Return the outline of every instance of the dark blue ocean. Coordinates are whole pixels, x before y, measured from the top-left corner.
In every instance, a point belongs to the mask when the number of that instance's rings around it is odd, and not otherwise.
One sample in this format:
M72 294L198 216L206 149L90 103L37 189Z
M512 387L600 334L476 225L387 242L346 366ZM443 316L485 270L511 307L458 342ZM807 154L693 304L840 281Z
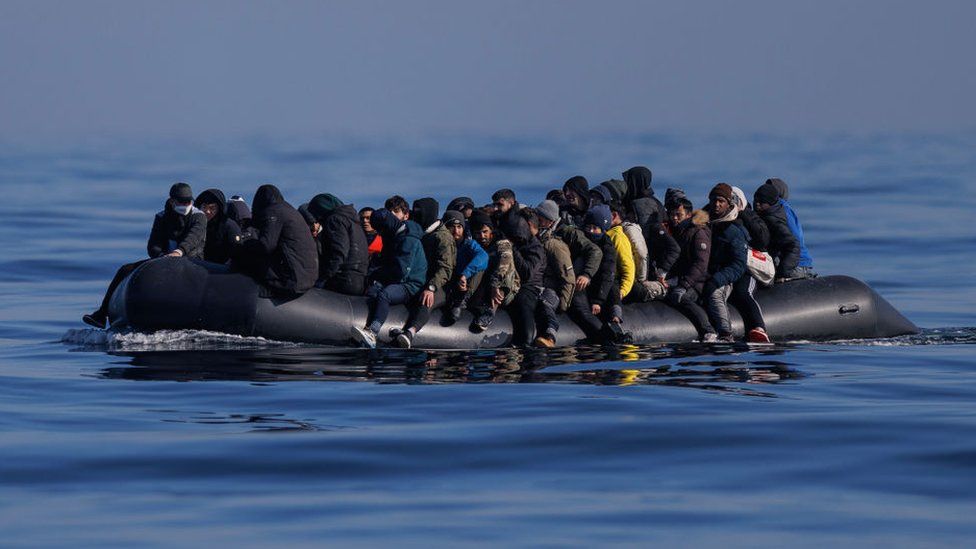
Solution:
M582 136L497 136L450 134L390 138L342 136L218 140L121 138L43 145L3 144L0 153L0 531L3 546L541 545L786 546L970 546L976 531L976 290L976 134L828 135L712 135L623 133ZM485 204L494 189L512 186L522 202L533 204L577 172L596 183L638 163L652 167L656 192L682 186L697 204L718 180L741 186L748 196L769 176L786 179L818 272L862 278L924 330L919 336L829 343L781 342L771 347L687 345L493 352L364 351L302 345L200 332L108 333L86 329L79 317L94 308L118 265L142 258L151 221L174 180L251 197L258 184L275 182L296 206L318 192L331 192L358 206L379 204L392 193L448 199L464 193Z

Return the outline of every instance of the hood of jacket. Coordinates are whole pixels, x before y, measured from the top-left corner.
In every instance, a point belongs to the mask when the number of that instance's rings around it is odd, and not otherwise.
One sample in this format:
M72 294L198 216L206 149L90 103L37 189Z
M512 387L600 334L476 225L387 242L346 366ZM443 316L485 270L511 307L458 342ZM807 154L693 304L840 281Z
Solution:
M434 198L428 197L415 200L411 212L411 219L421 226L424 230L428 229L434 222L439 220L439 204Z
M781 179L777 178L771 178L766 180L766 184L769 184L775 187L779 195L779 197L785 200L789 200L789 188L785 181Z
M520 215L506 216L503 222L502 232L517 246L522 246L532 240L533 236L527 221Z
M308 211L317 221L322 222L335 210L339 207L343 205L342 201L333 195L328 193L325 193L317 195L310 200L308 204Z
M628 188L627 183L621 180L611 179L601 183L598 187L605 188L609 194L611 200L606 202L616 201L622 204L628 196Z
M210 222L211 223L215 223L221 221L226 217L227 203L224 193L218 189L207 189L199 194L195 199L194 203L198 208L200 204L207 203L216 203L218 206L218 212Z
M391 212L384 208L373 211L371 219L371 223L373 227L385 242L392 242L394 237L403 225L404 222L400 220Z
M251 219L251 212L246 202L242 199L232 199L227 202L227 216L236 222L242 227Z
M258 188L252 202L252 210L255 216L261 215L267 208L284 202L283 196L278 188L271 184L265 184Z
M635 166L622 173L623 178L627 185L628 199L633 200L645 197L653 197L654 193L651 186L652 178L652 174L651 170L643 166Z
M338 216L346 218L351 222L353 226L358 226L360 222L357 210L354 205L349 204L345 204L335 208L332 213L333 216Z

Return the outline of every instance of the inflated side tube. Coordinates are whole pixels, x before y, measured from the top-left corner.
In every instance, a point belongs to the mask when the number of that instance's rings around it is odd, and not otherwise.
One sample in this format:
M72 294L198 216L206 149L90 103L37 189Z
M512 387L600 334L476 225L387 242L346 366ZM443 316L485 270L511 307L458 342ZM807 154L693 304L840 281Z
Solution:
M251 278L220 265L179 258L160 258L141 265L119 286L110 303L111 326L150 331L161 329L198 329L280 340L339 345L350 344L352 326L364 326L367 310L366 298L313 289L294 300L271 297ZM830 276L793 281L757 290L756 298L762 309L770 338L781 341L879 338L918 333L918 328L863 282L847 276ZM471 349L509 346L512 330L508 314L501 310L486 333L474 333L468 329L473 317L467 311L454 326L442 326L440 311L435 309L430 322L414 339L414 346L429 349ZM686 342L696 339L698 335L689 319L663 302L624 305L624 329L632 334L635 343ZM557 345L572 345L584 337L582 331L567 317L561 314ZM404 325L407 315L405 306L394 307L379 338L381 343L389 343L387 329ZM730 306L735 335L744 336L740 315Z

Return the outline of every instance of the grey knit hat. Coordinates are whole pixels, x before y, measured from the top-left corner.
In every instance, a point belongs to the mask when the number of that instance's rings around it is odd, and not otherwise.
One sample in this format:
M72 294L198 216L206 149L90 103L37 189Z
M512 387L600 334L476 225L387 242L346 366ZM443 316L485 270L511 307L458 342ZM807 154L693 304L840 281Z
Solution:
M536 213L540 216L550 221L554 222L558 220L559 214L559 208L555 201L546 199L540 202L536 209Z

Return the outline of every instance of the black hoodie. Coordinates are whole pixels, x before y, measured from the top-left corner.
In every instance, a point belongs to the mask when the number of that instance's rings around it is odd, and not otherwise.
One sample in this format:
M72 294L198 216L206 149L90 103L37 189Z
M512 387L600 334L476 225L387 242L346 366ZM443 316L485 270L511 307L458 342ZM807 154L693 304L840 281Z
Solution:
M171 198L166 201L163 211L156 213L147 246L147 252L150 258L160 257L180 248L185 258L202 258L207 234L207 220L205 214L193 206L187 215L181 215L174 210L175 200Z
M284 200L279 190L274 185L262 185L256 192L252 206L254 226L258 232L258 237L244 243L244 252L256 277L269 288L287 293L303 293L313 286L318 276L318 261L316 245L304 219L298 211Z
M344 205L336 207L322 219L323 226L319 238L322 245L322 255L320 259L319 280L324 288L342 293L353 295L361 295L365 289L365 282L369 260L366 236L360 224L358 213L353 205Z
M513 243L513 259L523 287L533 287L541 290L544 286L544 275L546 270L547 262L545 249L539 240L532 234L527 221L520 215L508 216L504 221L505 225L503 231L506 236Z
M652 173L648 168L641 166L636 166L622 173L627 189L623 204L633 213L635 222L641 226L646 238L656 228L668 220L665 208L655 196L651 185Z
M207 189L197 196L194 204L216 203L218 207L216 215L207 222L207 234L203 257L207 261L222 264L227 263L236 252L241 240L241 231L239 226L234 220L229 218L226 212L227 206L224 194L218 189Z

